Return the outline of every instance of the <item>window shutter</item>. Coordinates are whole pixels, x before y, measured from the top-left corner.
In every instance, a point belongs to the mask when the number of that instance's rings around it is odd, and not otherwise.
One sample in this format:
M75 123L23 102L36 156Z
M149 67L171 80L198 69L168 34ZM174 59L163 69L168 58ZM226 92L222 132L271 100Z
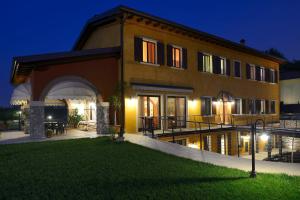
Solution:
M134 39L134 53L135 61L141 62L142 60L142 54L143 56L142 47L142 38L136 37Z
M172 46L168 44L167 47L167 64L168 66L172 66Z
M278 71L276 70L274 71L275 77L275 83L278 83Z
M226 75L229 76L230 76L231 72L231 63L229 59L226 59Z
M265 103L265 110L266 114L269 114L269 100L266 100Z
M198 52L198 71L201 71L202 73L203 69L203 53L202 52Z
M163 65L164 65L164 44L160 42L157 42L157 60L158 64Z
M249 79L252 77L250 75L251 67L247 62L246 67L246 78Z
M257 81L260 81L260 77L261 79L260 74L260 67L258 66L256 66L255 69L256 72L255 77Z
M234 71L235 77L240 77L240 73L241 75L240 70L240 63L239 62L235 62L234 65Z
M187 69L187 49L186 48L182 48L182 67L183 69Z
M218 56L217 56L213 56L213 73L218 74L222 73L221 72L220 59Z
M270 82L270 70L267 68L265 68L265 80L266 82Z
M260 114L261 108L261 100L255 100L255 108L256 112L254 113L259 114Z

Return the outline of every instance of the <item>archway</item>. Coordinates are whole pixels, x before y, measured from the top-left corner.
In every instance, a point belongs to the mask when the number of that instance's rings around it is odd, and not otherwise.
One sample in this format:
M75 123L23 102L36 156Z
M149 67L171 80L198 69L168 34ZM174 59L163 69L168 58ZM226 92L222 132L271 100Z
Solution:
M95 128L98 134L103 134L107 133L108 127L108 103L103 102L100 94L95 86L85 79L84 78L72 76L58 78L50 82L43 90L40 97L40 101L43 105L39 105L39 111L36 109L39 114L43 119L44 129L39 131L45 133L45 129L55 131L53 127L61 127L54 132L65 132L65 127L70 127L77 128L78 125L82 125L87 131L88 127L94 130ZM34 136L45 136L45 134L36 135L37 131L32 128L31 131L36 133L30 133ZM34 105L31 109L35 110ZM36 118L38 116L32 116ZM34 123L32 126L36 126Z

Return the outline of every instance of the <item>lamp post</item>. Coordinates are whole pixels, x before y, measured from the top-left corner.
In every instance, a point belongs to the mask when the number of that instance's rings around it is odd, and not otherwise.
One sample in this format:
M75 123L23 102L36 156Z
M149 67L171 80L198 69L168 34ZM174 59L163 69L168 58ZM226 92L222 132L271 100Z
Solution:
M253 178L257 177L256 176L255 165L255 148L256 132L256 127L258 122L262 122L263 124L263 131L265 128L265 124L264 120L260 119L258 119L254 122L256 123L251 124L251 145L252 161L252 169L250 173L250 177Z
M18 111L17 114L18 112L18 126L20 132L21 130L21 117L22 111Z

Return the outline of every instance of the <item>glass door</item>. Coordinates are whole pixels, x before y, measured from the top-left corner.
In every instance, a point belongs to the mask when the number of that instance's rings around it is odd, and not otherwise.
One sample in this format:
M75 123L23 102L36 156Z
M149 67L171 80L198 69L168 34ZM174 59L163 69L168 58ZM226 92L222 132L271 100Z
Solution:
M170 128L172 128L172 125L176 127L185 127L186 115L186 98L184 97L167 97L167 108L168 126Z
M160 98L159 96L155 96L141 95L142 96L138 96L138 130L141 131L144 129L147 129L152 124L154 129L160 129Z

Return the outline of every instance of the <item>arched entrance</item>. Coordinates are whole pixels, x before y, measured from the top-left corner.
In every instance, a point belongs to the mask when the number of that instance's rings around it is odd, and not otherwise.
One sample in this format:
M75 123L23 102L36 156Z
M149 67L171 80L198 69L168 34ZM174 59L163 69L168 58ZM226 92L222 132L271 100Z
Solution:
M45 127L48 131L49 128L54 126L59 127L68 127L77 128L78 124L82 125L87 128L89 127L96 130L98 134L106 134L108 130L108 108L109 104L102 101L101 95L96 87L88 81L80 77L72 76L58 78L50 82L44 89L41 94L39 103L31 102L31 116L30 118L32 122L30 132L31 136L36 137L45 137ZM38 116L43 120L37 120Z

